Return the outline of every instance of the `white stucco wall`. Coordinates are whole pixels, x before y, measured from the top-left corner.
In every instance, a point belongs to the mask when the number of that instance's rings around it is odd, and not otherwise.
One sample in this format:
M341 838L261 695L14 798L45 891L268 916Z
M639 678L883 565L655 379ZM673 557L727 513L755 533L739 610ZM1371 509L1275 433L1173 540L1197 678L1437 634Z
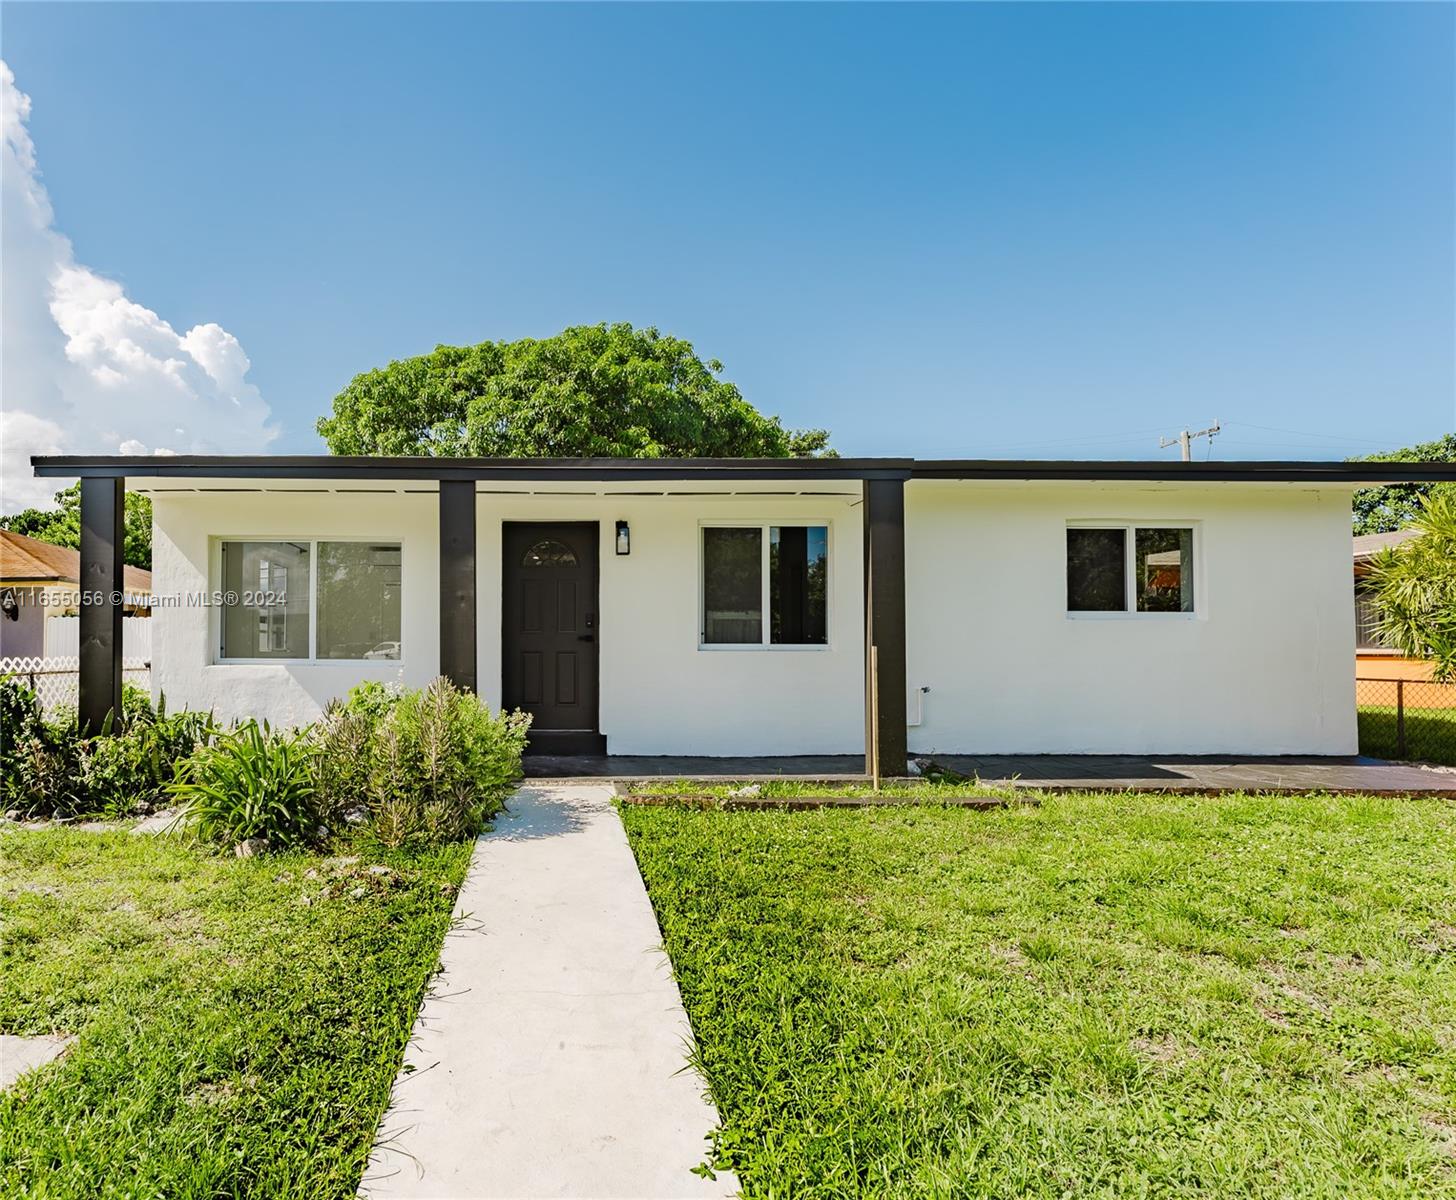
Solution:
M729 755L863 752L862 518L857 483L821 495L735 496L723 488L683 485L704 495L478 495L478 667L480 693L495 706L501 689L501 529L507 520L600 522L600 724L612 753ZM375 495L261 492L154 494L154 590L158 596L203 593L218 587L216 545L220 539L367 537L401 541L403 554L402 659L399 663L218 663L216 609L160 607L155 610L153 691L165 693L171 706L212 709L224 720L256 715L284 725L312 721L327 702L365 677L421 685L439 672L438 499L433 493ZM830 525L829 645L824 648L699 649L700 525L723 520L821 522ZM614 524L621 518L630 521L632 552L623 558L613 553Z
M859 486L850 483L837 495L752 497L724 494L684 496L481 496L478 512L479 679L482 694L498 704L501 684L501 528L505 521L600 521L600 724L613 754L777 755L863 752L863 686L862 511L857 505ZM830 529L829 645L824 648L700 648L700 526L706 521L826 523ZM617 557L613 545L615 521L629 521L632 553Z
M1353 599L1349 578L1349 490L1235 484L1143 486L914 481L907 485L907 666L912 718L919 686L926 686L922 724L909 730L909 747L919 752L1353 754L1357 743L1353 695ZM1187 522L1196 527L1197 612L1191 617L1070 617L1066 611L1065 529L1072 520Z
M154 607L152 688L154 696L165 693L170 708L212 709L220 719L265 718L278 725L294 725L314 720L327 702L366 678L422 686L438 673L439 650L438 553L438 497L395 493L377 495L262 492L154 493L153 596L184 597L183 607ZM264 539L369 537L402 543L402 658L398 661L359 662L217 663L218 609L187 606L185 598L221 588L215 565L217 539Z
M908 681L912 716L919 686L928 686L921 724L910 729L910 747L919 752L1261 753L1342 754L1355 752L1348 491L1284 485L1141 486L913 481L906 492ZM856 484L840 484L815 495L731 495L725 486L683 484L679 495L479 493L478 500L478 667L481 693L498 704L501 674L501 527L508 520L600 522L600 724L612 753L729 755L863 752L862 516ZM272 491L155 493L154 589L157 596L200 594L215 589L218 539L367 537L401 541L403 549L401 662L218 664L216 609L166 606L154 610L153 685L174 706L214 709L224 720L255 715L282 724L305 722L364 677L422 685L438 672L438 499L402 489L381 495ZM830 645L823 649L700 649L700 526L721 521L824 522L830 526ZM1198 611L1190 618L1070 618L1065 609L1065 528L1078 520L1188 522L1197 528ZM613 523L623 518L632 526L632 553L613 554Z

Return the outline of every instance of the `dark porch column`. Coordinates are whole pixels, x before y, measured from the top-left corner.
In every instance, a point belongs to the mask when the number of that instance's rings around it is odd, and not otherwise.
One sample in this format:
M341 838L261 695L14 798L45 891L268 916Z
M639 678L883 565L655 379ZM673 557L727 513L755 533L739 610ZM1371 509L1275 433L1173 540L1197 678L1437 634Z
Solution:
M900 479L869 479L863 483L865 562L866 688L866 773L873 771L874 746L878 744L880 775L885 776L905 775L907 768L905 592L904 544L904 481ZM871 667L873 648L878 666L877 688L872 688Z
M124 571L124 479L83 476L80 481L81 531L79 553L79 671L78 722L83 733L99 734L109 713L116 713L119 720L121 710L123 641L122 634Z
M440 579L440 672L460 688L475 691L477 687L476 588L476 493L474 480L441 480L439 488Z

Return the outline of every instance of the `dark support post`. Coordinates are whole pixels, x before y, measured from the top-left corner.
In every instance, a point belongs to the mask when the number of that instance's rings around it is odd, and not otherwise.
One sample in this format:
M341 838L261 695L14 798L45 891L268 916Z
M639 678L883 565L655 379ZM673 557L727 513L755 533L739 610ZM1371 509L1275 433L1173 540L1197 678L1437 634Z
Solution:
M476 597L476 493L474 480L441 480L439 487L440 588L440 673L462 689L475 691L477 686Z
M122 689L124 553L124 479L85 476L81 478L79 570L79 654L78 721L82 733L99 734L111 712L120 718Z
M903 776L907 770L905 590L904 542L904 479L870 479L863 483L865 560L866 687L866 773L872 773L877 749L879 776Z

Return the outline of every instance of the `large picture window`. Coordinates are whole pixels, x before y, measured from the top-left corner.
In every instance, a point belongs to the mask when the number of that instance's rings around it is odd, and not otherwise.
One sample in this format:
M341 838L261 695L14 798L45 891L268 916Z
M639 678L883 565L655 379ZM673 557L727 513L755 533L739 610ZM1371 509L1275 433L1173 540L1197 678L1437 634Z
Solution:
M224 660L398 660L401 656L401 544L358 541L282 540L278 541L226 541L221 544L221 611L219 657Z
M1069 613L1190 614L1195 611L1194 532L1191 527L1167 526L1110 525L1067 528L1067 608Z
M701 643L706 646L819 646L827 644L828 527L824 525L764 525L750 526L707 526L702 529L703 605Z

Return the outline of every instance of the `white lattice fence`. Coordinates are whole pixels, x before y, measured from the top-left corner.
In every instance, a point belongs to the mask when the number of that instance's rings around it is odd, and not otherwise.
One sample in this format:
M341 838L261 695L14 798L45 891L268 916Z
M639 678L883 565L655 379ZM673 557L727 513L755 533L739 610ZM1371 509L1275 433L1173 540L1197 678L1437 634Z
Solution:
M13 676L35 692L45 710L49 712L77 705L79 660L76 656L63 657L18 657L0 658L0 675ZM147 659L129 658L123 660L123 680L150 691L150 668Z

